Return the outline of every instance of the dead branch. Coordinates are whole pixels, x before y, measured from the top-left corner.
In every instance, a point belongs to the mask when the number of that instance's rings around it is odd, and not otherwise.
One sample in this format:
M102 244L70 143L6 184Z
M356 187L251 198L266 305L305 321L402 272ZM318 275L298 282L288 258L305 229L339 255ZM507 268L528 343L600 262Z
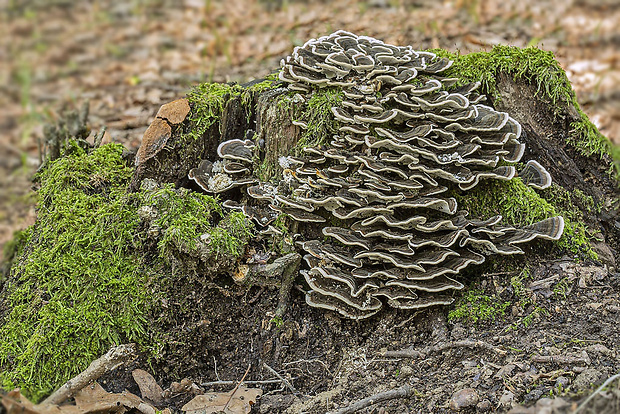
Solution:
M94 381L106 373L113 370L129 360L135 357L136 351L136 344L124 344L111 348L106 354L92 362L86 370L69 380L62 386L42 402L41 405L58 405L65 401L78 391L93 381Z
M410 386L405 385L397 389L379 393L367 398L358 401L347 407L328 413L329 414L350 414L380 402L400 398L407 398L414 394L414 390Z
M386 357L403 358L424 358L430 354L442 352L448 349L459 348L463 347L470 348L481 348L487 350L493 351L501 355L505 355L507 352L483 341L478 341L464 340L460 341L452 342L426 347L419 351L410 348L393 351L388 351L382 354Z

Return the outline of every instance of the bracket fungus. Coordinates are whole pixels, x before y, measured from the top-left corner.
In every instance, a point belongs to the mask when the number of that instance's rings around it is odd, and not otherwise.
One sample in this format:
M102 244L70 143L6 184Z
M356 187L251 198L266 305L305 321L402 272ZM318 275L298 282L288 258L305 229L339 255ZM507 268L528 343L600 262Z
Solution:
M536 238L556 240L563 234L563 217L555 217L521 228L501 224L501 216L481 219L469 218L467 211L460 210L450 191L469 191L482 180L510 180L517 176L534 188L543 189L551 184L551 176L537 161L530 161L520 173L514 166L524 155L520 124L508 114L481 103L486 97L478 92L480 82L457 87L457 79L441 75L453 62L429 52L416 51L410 46L392 46L374 38L338 31L330 35L310 40L283 60L279 77L293 93L298 93L308 99L320 88L340 88L343 101L330 109L340 128L327 145L304 147L301 156L292 154L279 160L282 178L278 184L261 182L253 178L251 170L256 146L251 140L232 139L219 145L217 162L204 161L188 175L207 191L217 193L241 187L251 216L266 234L274 234L270 225L275 214L286 214L297 223L298 245L305 254L301 272L310 288L306 296L308 305L336 311L346 318L361 319L374 315L386 304L395 308L412 309L453 302L450 291L464 287L454 276L471 264L481 264L489 254L511 255L523 253L519 245ZM308 127L304 122L296 122L303 129Z

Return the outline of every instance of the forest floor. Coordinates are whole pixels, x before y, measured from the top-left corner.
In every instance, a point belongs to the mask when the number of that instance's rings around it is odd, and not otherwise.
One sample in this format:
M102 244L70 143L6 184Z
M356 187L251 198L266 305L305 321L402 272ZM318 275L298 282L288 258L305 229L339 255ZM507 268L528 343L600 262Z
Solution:
M554 52L572 83L580 104L603 134L620 145L620 4L613 0L499 0L479 1L385 0L318 2L290 2L238 0L216 1L47 1L28 0L0 11L0 247L11 239L13 232L34 223L35 212L30 180L39 163L39 142L43 137L43 124L57 119L64 108L74 108L89 100L91 135L107 126L104 142L119 142L134 150L161 105L184 95L190 86L203 81L244 82L267 75L279 66L280 59L306 40L341 29L375 37L396 45L412 45L417 49L440 48L465 53L490 49L495 45L537 46ZM281 342L306 338L323 338L322 343L307 343L312 352L296 357L282 374L297 378L303 388L323 391L318 378L329 379L333 393L309 400L316 404L295 412L323 412L408 381L416 390L414 407L395 401L367 413L448 412L453 392L464 390L479 401L466 410L482 412L507 411L518 401L531 405L545 396L564 395L555 403L557 412L569 412L577 406L569 398L592 391L592 386L620 371L620 276L612 268L574 264L569 257L524 272L498 274L475 281L477 289L507 305L500 311L496 304L488 304L494 320L448 319L443 311L413 314L395 335L389 324L403 317L395 311L366 326L326 316L323 329L313 325L284 327ZM263 396L259 412L279 412L304 398L283 392ZM444 349L427 348L413 357L383 357L383 351L402 349L414 344L439 342L455 345ZM582 412L620 412L620 389L610 390L599 409L592 405ZM313 317L298 294L293 299L290 319L302 321ZM336 373L327 369L334 348L350 352ZM243 308L247 294L220 299L228 309ZM228 367L222 361L219 374L237 380L246 367ZM265 293L250 313L257 315L275 299ZM471 295L461 304L470 308L480 299ZM212 326L225 338L226 326ZM194 382L208 381L197 373ZM571 396L561 394L570 385ZM238 320L251 319L241 312ZM528 412L543 412L541 406ZM364 338L363 344L352 339Z

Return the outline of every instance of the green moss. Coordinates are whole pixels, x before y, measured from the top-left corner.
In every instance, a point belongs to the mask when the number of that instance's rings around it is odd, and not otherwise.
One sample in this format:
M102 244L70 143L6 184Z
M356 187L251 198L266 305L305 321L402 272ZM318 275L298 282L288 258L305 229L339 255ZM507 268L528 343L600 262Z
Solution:
M195 139L200 137L213 125L220 119L226 104L230 99L240 96L242 105L246 111L248 122L252 112L251 104L254 96L274 87L275 80L267 77L264 81L258 82L247 87L235 84L209 83L205 83L197 85L187 94L187 98L192 106L192 109L189 116L190 124L188 136Z
M333 135L338 133L340 123L336 120L331 111L332 107L341 105L343 94L340 88L322 88L314 91L312 95L308 100L305 108L298 120L307 123L307 128L302 133L297 145L299 151L305 147L311 146L311 147L323 145L329 143Z
M239 212L224 214L218 201L214 197L168 186L127 194L127 187L134 171L123 162L121 145L105 145L89 154L73 145L69 154L51 163L38 177L40 184L37 223L23 233L9 278L0 299L0 386L8 389L19 386L30 399L38 400L81 371L115 344L134 342L140 345L142 351L155 351L164 345L160 333L154 331L149 316L155 314L161 297L175 274L183 273L183 268L172 271L171 258L194 249L203 234L210 235L210 246L216 254L241 255L253 230L252 224ZM151 212L152 220L141 221L139 212ZM158 236L152 233L153 228L158 228Z
M208 195L194 192L184 189L175 190L173 184L168 184L146 196L145 204L154 207L159 214L155 221L155 225L161 229L161 234L157 246L161 257L166 259L179 250L184 251L195 249L198 238L212 228L212 217L215 213L218 217L223 217L223 211L217 200Z
M6 243L3 249L3 259L1 264L0 262L0 291L5 280L8 275L8 270L15 259L20 256L30 236L30 228L25 230L15 231L11 240Z
M519 227L529 225L541 220L560 215L565 219L565 227L563 236L558 240L557 245L561 248L571 252L579 257L587 257L596 259L596 254L591 248L582 214L578 208L573 205L567 191L558 186L553 186L551 190L541 191L541 195L530 187L524 184L520 177L507 181L489 180L481 183L472 190L466 192L454 194L460 208L469 211L471 217L482 218L488 218L500 214L503 218L503 223Z
M242 255L248 240L253 233L253 223L247 219L243 212L233 211L227 215L225 219L216 227L212 229L208 232L210 236L210 246L217 255L222 254L228 254L234 257L238 257Z
M479 321L483 321L494 320L498 317L503 317L506 309L510 306L510 302L504 302L499 300L495 295L491 296L485 294L482 290L473 289L467 291L458 301L454 309L449 312L448 317L448 321L465 320L475 323Z
M497 77L500 72L511 74L517 79L524 79L536 85L539 96L550 103L555 114L561 116L566 112L567 106L574 106L580 114L581 119L571 124L571 131L567 142L585 156L596 156L610 160L609 173L620 181L620 148L614 146L609 139L602 135L581 110L569 80L552 52L542 50L534 47L520 48L508 46L497 45L489 52L479 52L462 55L439 49L431 50L438 55L450 59L455 62L443 75L450 77L459 77L459 85L479 81L483 92L497 99L501 98L497 88Z
M234 85L217 83L204 83L196 86L187 94L187 98L192 106L189 117L190 122L189 137L196 139L201 137L208 129L218 121L222 114L224 107L230 98L239 95L243 92L244 88L238 85Z
M148 283L148 274L138 270L139 259L133 253L133 245L140 242L136 237L138 217L125 190L132 171L121 159L121 145L105 145L88 155L76 147L71 155L53 162L39 177L41 184L37 223L28 233L25 249L28 255L16 262L12 270L13 277L8 283L1 299L6 309L0 317L0 382L4 388L20 387L25 394L36 400L88 366L91 361L107 351L111 344L134 342L148 347L151 343L147 334L148 327L145 315L151 301L150 290L145 288Z
M275 81L277 80L277 75L275 75L275 79L273 76L269 76L260 82L255 83L247 87L246 90L252 92L257 93L261 93L274 88Z

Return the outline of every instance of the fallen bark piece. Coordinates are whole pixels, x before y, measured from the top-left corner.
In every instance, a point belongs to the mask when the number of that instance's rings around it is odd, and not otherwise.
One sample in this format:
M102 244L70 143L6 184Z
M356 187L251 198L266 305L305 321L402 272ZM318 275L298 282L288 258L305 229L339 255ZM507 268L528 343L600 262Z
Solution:
M358 411L380 402L400 398L408 398L414 393L414 389L406 385L405 385L397 389L379 393L367 398L358 401L347 407L342 408L336 411L329 412L328 414L350 414Z
M57 405L63 402L69 398L75 393L83 388L92 381L94 381L104 374L116 368L122 364L135 357L136 352L136 348L135 344L123 344L112 348L104 355L91 363L87 369L68 381L51 395L42 402L41 405Z

